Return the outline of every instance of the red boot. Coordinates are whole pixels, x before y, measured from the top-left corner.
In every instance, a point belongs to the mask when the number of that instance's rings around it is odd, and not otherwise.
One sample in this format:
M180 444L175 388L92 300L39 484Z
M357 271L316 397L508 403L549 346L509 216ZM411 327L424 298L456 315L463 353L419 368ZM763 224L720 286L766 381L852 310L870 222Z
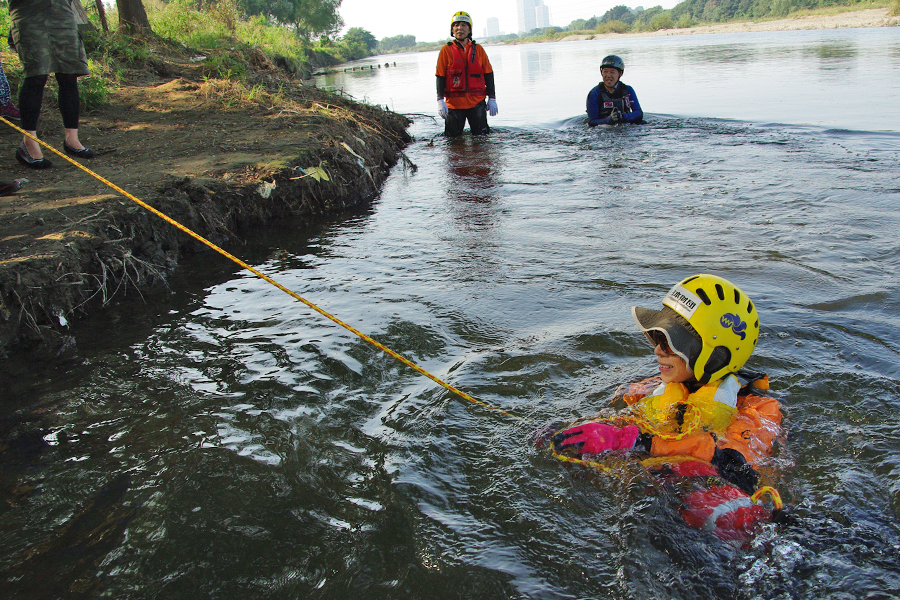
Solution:
M21 116L20 112L10 99L6 104L0 107L0 116L5 117L16 120L20 120Z

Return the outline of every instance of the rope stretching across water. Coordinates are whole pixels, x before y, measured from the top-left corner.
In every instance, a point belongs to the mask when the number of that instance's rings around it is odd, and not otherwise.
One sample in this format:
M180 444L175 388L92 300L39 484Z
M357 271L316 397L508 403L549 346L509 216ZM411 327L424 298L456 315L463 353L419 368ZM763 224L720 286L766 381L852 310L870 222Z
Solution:
M507 411L493 406L460 390L427 371L403 356L334 316L240 259L116 185L17 126L2 118L6 124L86 173L160 218L262 279L299 301L308 307L342 327L451 392L468 401L506 416L521 420L526 419ZM692 418L679 434L659 431L644 418L634 415L617 417L609 420L618 423L633 423L654 434L670 440L678 440L700 429L700 417L698 409L691 404ZM552 450L552 455L560 461L578 464L605 472L610 473L611 469L596 461L590 461L569 457ZM765 487L758 490L752 497L753 502L758 502L761 496L768 494L775 503L777 508L781 508L781 500L777 491L770 487Z
M468 401L513 418L522 419L522 417L491 405L460 390L425 370L408 359L346 323L301 296L220 247L131 194L44 142L4 118L4 122L11 127L86 173L160 218L257 276L294 298L313 310L342 327L458 396Z

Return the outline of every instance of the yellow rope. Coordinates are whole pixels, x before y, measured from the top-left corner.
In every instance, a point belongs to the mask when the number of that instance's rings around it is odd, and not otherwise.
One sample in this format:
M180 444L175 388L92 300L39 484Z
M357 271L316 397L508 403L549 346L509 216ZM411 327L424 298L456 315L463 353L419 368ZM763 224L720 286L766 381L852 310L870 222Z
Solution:
M356 335L434 382L464 399L504 415L522 420L522 417L490 405L450 385L381 343L344 322L213 243L74 160L3 118L4 122L17 131L48 149L52 152L160 218L184 232L302 303L313 310ZM700 428L700 411L694 406L689 404L694 416L686 428L676 435L657 430L646 418L635 415L615 418L609 421L632 423L639 426L642 431L651 433L669 440L679 440ZM611 468L596 461L588 461L564 455L551 449L552 455L560 461L581 465L609 473L614 472ZM783 504L779 494L774 488L766 486L757 490L750 498L755 504L765 494L769 495L777 509L781 509Z
M573 457L558 453L552 446L550 450L553 457L563 462L575 464L596 469L603 472L616 474L617 470L597 461L591 461Z
M783 502L778 491L774 488L770 486L764 486L755 491L751 496L751 501L757 504L763 495L769 495L776 510L781 510L783 507Z
M523 419L512 413L495 407L464 392L445 382L396 352L337 318L243 261L136 197L44 142L3 118L4 122L12 128L38 143L52 152L160 218L186 233L195 239L294 298L313 310L337 324L453 393L468 401L516 419Z

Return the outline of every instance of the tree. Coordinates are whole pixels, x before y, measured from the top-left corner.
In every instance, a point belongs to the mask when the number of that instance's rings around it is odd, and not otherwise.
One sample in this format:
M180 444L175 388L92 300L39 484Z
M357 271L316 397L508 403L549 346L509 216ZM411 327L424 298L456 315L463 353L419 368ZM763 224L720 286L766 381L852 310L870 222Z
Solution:
M569 25L567 30L571 31L580 31L586 29L586 20L581 18L573 20Z
M343 24L338 11L341 0L239 0L239 6L248 15L262 15L272 19L282 24L294 27L297 33L307 40L311 39L315 36L324 35L329 36L334 35L339 31Z
M371 52L375 50L378 44L378 42L374 35L362 28L358 27L354 27L349 29L342 39L346 43L360 43L365 47L367 51Z
M95 0L96 10L97 8L99 18L104 32L108 34L109 30L105 10L102 0Z
M385 53L394 51L398 51L402 49L413 48L416 46L416 39L414 35L400 35L383 38L377 45L378 52Z
M119 16L119 23L120 29L127 33L133 34L150 32L151 28L142 0L116 0Z
M618 5L608 10L602 17L602 22L607 23L613 21L621 21L630 24L635 21L635 14L631 9L623 5Z
M377 40L371 33L364 29L357 27L349 29L340 42L346 47L346 58L349 60L357 60L373 54L378 44Z

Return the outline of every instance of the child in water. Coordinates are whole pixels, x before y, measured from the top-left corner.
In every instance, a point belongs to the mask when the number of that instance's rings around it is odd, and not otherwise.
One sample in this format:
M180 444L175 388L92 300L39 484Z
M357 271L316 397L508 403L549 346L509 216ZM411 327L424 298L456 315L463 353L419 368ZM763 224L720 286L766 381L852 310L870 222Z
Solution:
M585 422L556 433L551 439L556 454L583 459L606 452L639 452L651 458L644 461L652 470L682 477L715 477L743 499L756 492L759 476L754 466L771 454L774 440L781 435L781 412L776 400L757 395L758 391L767 389L767 377L740 371L755 349L759 334L759 319L752 301L737 286L718 276L701 274L686 278L674 286L663 299L661 310L632 307L632 316L654 349L660 375L631 386L623 399L628 406L610 418ZM695 500L712 503L707 489ZM709 511L717 518L722 512ZM733 505L734 497L725 499Z

